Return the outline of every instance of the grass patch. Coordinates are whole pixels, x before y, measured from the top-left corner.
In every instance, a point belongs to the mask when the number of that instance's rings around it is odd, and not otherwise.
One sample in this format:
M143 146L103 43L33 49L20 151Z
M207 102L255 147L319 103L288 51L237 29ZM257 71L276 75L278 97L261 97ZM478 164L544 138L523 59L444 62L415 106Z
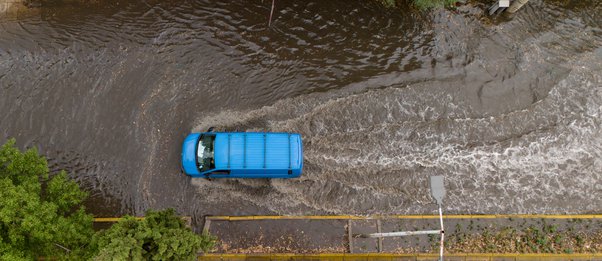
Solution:
M544 220L543 222L535 222L539 225L532 225L522 228L508 226L501 228L485 228L481 233L471 233L457 225L456 230L452 233L446 234L446 250L450 253L548 253L585 253L598 252L602 251L602 231L585 231L577 232L571 227L561 229L557 224L546 224ZM433 237L431 244L431 251L437 251L439 245L435 241L436 237ZM571 223L584 221L569 221Z

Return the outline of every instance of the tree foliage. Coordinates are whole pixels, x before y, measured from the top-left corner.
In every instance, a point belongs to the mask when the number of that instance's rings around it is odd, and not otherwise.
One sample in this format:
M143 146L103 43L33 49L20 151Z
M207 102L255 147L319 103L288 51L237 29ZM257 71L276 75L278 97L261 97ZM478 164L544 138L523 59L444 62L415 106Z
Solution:
M112 226L110 229L101 232L96 236L95 241L99 248L99 252L95 259L99 261L106 260L191 260L195 259L199 250L207 251L212 248L215 243L215 239L208 235L204 235L200 236L196 234L187 227L181 218L177 217L173 209L156 212L152 211L147 212L144 219L140 220L128 216Z
M0 148L0 260L29 260L43 256L77 260L89 258L89 240L94 233L92 226L92 216L85 213L82 203L87 194L79 189L78 184L69 179L64 171L50 177L46 160L38 154L36 149L32 149L22 152L14 147L15 140L11 139Z
M47 163L44 157L39 156L36 148L22 152L14 147L16 140L12 139L0 147L0 260L33 260L40 257L63 260L193 260L199 250L207 251L215 245L215 238L208 235L198 235L185 225L182 219L176 216L173 209L156 212L148 211L144 220L140 220L127 216L109 229L95 233L92 226L93 222L92 216L86 213L82 203L87 196L86 192L81 191L77 183L69 179L64 171L50 177Z

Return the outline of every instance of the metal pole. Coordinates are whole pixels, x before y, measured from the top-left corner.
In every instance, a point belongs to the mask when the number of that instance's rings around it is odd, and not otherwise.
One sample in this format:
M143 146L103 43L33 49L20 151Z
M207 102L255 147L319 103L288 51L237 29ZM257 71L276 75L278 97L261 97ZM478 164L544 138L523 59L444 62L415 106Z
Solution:
M271 27L271 22L274 9L275 4L275 0L273 0L272 3L272 4L269 20L268 27Z
M444 243L444 228L442 214L442 209L440 204L439 206L439 211L441 230L439 231L440 233L440 261L443 261Z
M444 228L442 214L442 201L446 193L444 185L444 180L443 176L431 176L430 179L431 193L433 197L437 203L439 212L440 228L439 235L440 233L440 256L439 261L443 261L444 243Z
M380 233L380 227L379 223L377 223L377 228L379 233L374 233L366 235L362 235L362 237L374 238L391 237L408 236L417 235L436 234L440 234L440 256L439 260L443 261L444 243L444 230L442 210L442 201L446 193L444 185L444 180L443 176L431 176L430 179L431 193L432 197L436 200L438 206L439 214L440 226L440 230L434 230L412 231L405 231L384 233Z

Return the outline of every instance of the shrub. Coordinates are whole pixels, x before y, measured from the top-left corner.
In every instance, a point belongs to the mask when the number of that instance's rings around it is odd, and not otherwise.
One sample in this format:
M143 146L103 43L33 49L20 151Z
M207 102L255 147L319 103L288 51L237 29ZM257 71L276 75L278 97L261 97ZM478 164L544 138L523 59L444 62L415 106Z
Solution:
M173 209L156 212L152 211L148 211L145 218L140 220L127 216L107 230L99 233L95 238L95 242L100 250L94 260L192 260L196 258L198 250L208 251L213 247L216 239L207 234L201 235L196 234L187 227L185 225L181 218L177 217Z

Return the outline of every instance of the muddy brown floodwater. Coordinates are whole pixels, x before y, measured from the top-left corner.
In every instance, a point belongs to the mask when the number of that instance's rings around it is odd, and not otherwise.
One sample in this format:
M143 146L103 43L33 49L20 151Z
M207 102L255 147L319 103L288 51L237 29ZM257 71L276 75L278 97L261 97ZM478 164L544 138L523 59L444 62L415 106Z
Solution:
M54 6L0 16L0 140L15 137L21 147L37 146L48 157L52 170L64 169L93 193L87 205L96 215L142 214L145 209L172 207L198 221L208 214L344 214L433 213L427 178L432 175L445 175L448 193L444 211L454 213L600 213L602 207L602 4L598 1L532 1L512 18L485 18L486 2L473 2L454 11L442 10L429 13L390 10L370 1L277 1L271 28L266 27L271 1L128 1ZM187 133L212 127L222 130L300 132L304 138L305 168L302 178L289 180L194 180L179 172L180 145Z

